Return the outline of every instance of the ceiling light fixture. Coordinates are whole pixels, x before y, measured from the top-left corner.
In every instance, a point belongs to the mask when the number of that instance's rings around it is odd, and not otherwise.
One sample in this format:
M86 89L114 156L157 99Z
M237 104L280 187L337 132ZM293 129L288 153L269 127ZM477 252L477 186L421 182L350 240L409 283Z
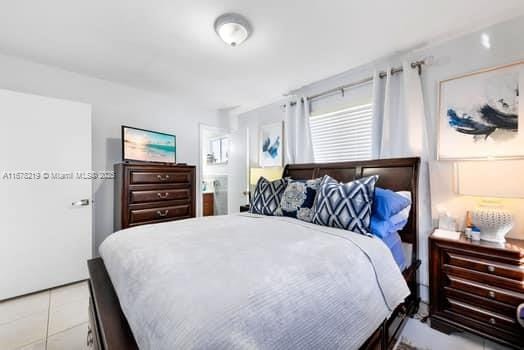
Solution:
M228 13L220 16L216 19L214 26L215 30L218 35L223 41L229 45L234 47L241 44L243 42L251 35L252 29L248 21L242 16L238 14L232 13Z

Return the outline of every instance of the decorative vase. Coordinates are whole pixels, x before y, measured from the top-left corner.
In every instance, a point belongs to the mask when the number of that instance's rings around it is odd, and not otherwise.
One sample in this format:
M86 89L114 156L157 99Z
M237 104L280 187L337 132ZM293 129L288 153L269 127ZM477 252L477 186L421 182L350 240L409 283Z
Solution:
M472 217L473 224L480 229L480 238L486 241L500 243L505 243L505 236L513 227L513 217L510 212L499 210L494 210L478 209L473 211Z

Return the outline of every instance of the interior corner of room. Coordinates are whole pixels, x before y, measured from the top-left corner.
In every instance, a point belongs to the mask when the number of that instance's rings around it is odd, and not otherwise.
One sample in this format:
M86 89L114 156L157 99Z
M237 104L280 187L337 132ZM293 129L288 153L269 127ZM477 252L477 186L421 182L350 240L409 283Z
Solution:
M119 292L132 278L108 279L117 267L116 240L123 239L121 258L177 248L181 255L170 255L171 261L195 265L195 276L177 275L188 285L214 270L210 291L223 284L226 272L241 275L255 263L272 263L266 254L282 254L273 260L285 264L287 257L318 259L322 249L308 246L301 237L283 238L282 248L263 239L247 240L247 234L289 227L293 234L309 236L311 222L299 222L300 204L293 217L298 224L281 212L284 195L293 203L307 200L308 188L335 181L342 187L378 174L377 187L397 193L410 192L409 217L399 231L404 257L413 265L399 267L410 294L366 335L358 334L358 349L453 348L524 348L524 326L519 326L518 311L524 309L524 134L523 130L524 106L519 96L524 79L524 4L516 0L495 4L487 0L417 4L402 0L396 6L378 0L380 12L368 5L334 0L296 8L290 1L271 1L264 7L237 1L221 6L208 1L143 4L136 6L116 0L104 5L99 1L75 6L55 0L46 5L22 1L0 5L0 78L0 214L0 349L60 348L61 340L87 338L92 348L109 350L122 340L133 348L146 343L152 322L133 335L141 316L134 313L145 308L142 298L128 308L129 295ZM103 314L131 319L112 342L105 339ZM230 281L233 290L267 300L249 289L264 286L248 276L244 281ZM334 215L359 216L340 206L338 211L331 208L328 234L340 239ZM77 320L75 311L96 296L115 295L92 308ZM288 272L281 266L265 279L281 286ZM278 209L265 214L254 209L257 200ZM166 239L165 248L155 246L143 233ZM250 344L237 333L222 344ZM177 344L192 344L188 336L175 339L167 332L162 335ZM303 271L304 277L325 276L326 270ZM372 207L370 199L367 232L372 238ZM340 253L326 241L318 240L336 258ZM321 216L316 196L308 209ZM192 335L196 336L197 318L190 318ZM194 313L211 330L210 318ZM207 258L218 261L214 266L202 267ZM104 264L101 245L112 263ZM258 345L286 346L266 340ZM296 179L301 190L287 188ZM167 240L164 230L178 231ZM267 226L246 223L248 217ZM350 245L363 244L361 234ZM333 276L352 278L333 270ZM177 301L172 308L189 306ZM125 241L135 233L137 241ZM235 7L239 13L222 10ZM240 263L232 269L228 262Z

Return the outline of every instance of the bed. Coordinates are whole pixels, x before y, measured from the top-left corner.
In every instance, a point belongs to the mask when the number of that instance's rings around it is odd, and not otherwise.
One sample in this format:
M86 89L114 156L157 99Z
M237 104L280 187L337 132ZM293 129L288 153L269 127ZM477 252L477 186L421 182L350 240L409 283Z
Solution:
M415 312L419 302L415 272L421 263L417 258L417 212L418 158L393 159L322 164L286 165L283 176L295 179L312 179L327 175L343 182L374 174L380 175L377 186L398 191L410 191L413 203L408 225L399 233L403 242L411 246L410 266L397 275L409 289L405 292L392 277L395 271L380 257L385 247L362 235L353 234L349 240L342 230L327 228L288 218L259 218L245 214L228 217L201 218L132 229L119 232L100 248L104 259L99 258L88 261L90 277L90 324L87 343L96 349L137 349L139 343L144 348L167 348L167 344L174 344L172 348L318 348L321 343L326 348L353 348L366 349L389 349L394 345L407 317ZM366 321L361 327L354 327L355 320L335 317L337 309L354 314ZM346 255L351 255L355 277L349 269L335 268L326 274L321 268L344 265ZM375 299L367 301L350 287L362 281L361 289ZM221 293L226 287L224 274L232 276L227 293ZM369 315L358 311L367 308L377 310ZM174 250L197 252L193 254L173 254ZM280 286L277 291L269 290L272 285ZM190 293L183 291L186 287L195 291ZM387 310L378 302L382 299ZM273 273L263 275L269 268ZM315 303L323 306L319 309L314 307ZM268 252L275 255L266 259ZM331 333L321 328L328 326ZM170 235L169 230L179 232ZM309 267L302 271L301 265ZM258 279L251 276L265 276Z

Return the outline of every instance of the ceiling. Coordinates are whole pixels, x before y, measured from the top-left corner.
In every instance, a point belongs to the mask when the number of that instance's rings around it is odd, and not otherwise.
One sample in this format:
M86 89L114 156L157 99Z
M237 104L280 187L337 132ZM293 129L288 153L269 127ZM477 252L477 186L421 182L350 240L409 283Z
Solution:
M244 110L279 99L285 92L395 52L419 45L438 37L487 25L524 11L524 0L440 0L436 1L390 0L351 1L347 0L221 0L44 0L0 0L0 52L96 77L173 95L197 97L206 107L219 109L238 105ZM213 24L216 17L230 11L241 13L251 21L254 31L252 37L238 48L227 47L215 34Z

